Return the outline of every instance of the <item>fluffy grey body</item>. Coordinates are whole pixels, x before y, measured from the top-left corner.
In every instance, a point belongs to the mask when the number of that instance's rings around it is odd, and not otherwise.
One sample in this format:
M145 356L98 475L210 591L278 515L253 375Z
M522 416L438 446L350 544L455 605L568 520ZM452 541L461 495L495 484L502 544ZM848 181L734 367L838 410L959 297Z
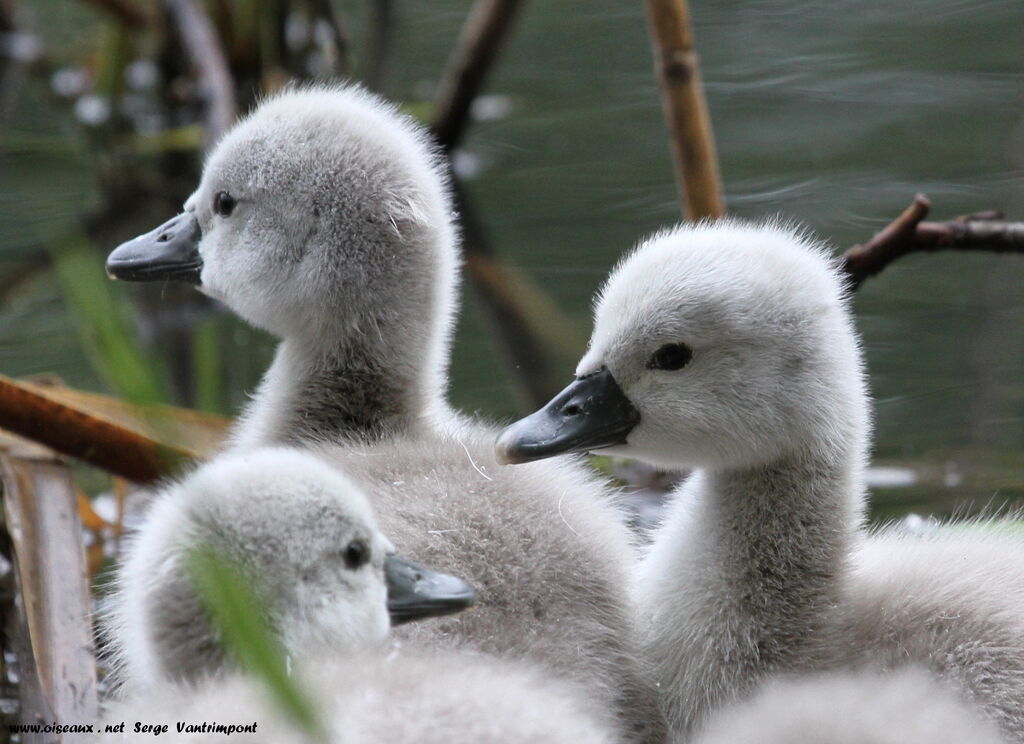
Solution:
M326 663L300 665L292 677L318 710L328 743L337 744L450 744L455 741L481 744L565 744L612 744L617 741L603 713L588 703L585 691L516 663L465 653L404 650L386 655L358 655ZM127 723L125 735L104 737L104 741L133 742L152 739L152 734L133 733L134 721L167 724L170 730L158 740L199 744L224 742L225 733L178 733L176 722L257 725L255 732L233 734L251 744L304 744L311 740L279 712L260 682L239 674L194 685L170 685L113 706L104 716L104 721Z
M203 610L188 569L190 554L198 547L212 550L245 568L258 588L267 622L297 669L294 678L317 710L331 742L560 742L568 740L601 743L617 741L615 717L586 686L558 680L536 665L505 661L466 650L394 649L390 639L383 560L393 547L375 521L367 499L355 483L308 452L284 448L265 448L218 458L160 494L126 555L107 628L118 651L115 660L126 683L125 695L105 716L107 722L127 722L122 742L153 737L134 730L135 722L169 725L166 737L173 741L222 741L225 733L215 730L197 734L177 731L176 723L258 724L255 731L236 734L254 742L307 741L265 695L263 683L233 671L228 649ZM357 561L347 549L358 544Z
M576 371L579 378L607 369L640 416L624 444L606 450L670 467L695 467L695 474L679 488L639 567L637 589L648 658L655 666L669 723L677 737L689 737L715 709L745 695L767 675L865 665L890 668L914 662L950 683L1015 741L1024 741L1024 578L1021 541L943 529L927 539L889 533L870 535L862 527L864 465L869 442L869 406L860 353L840 276L824 248L786 228L726 222L667 231L644 243L615 270L599 297L591 346ZM657 353L667 344L687 346L669 365Z
M730 706L716 714L694 744L806 744L812 742L843 744L996 744L1003 741L993 724L929 674L917 669L907 669L891 674L872 672L820 674L769 681L749 700Z
M556 675L586 684L589 694L612 709L629 712L631 730L657 737L659 714L639 657L631 607L623 593L636 559L622 543L620 523L595 508L594 495L601 490L580 468L546 462L520 468L502 468L495 463L493 447L495 432L489 427L467 424L435 437L396 437L384 442L319 449L326 459L367 485L382 528L402 551L442 571L458 575L478 589L478 605L468 612L397 628L394 634L419 646L468 648L514 659L527 659Z
M591 693L619 714L624 729L642 741L659 741L663 734L654 690L639 655L626 574L636 560L628 532L604 486L568 459L518 472L495 468L490 444L496 432L457 417L446 404L446 370L459 256L443 165L422 130L378 99L356 88L291 90L266 102L227 135L208 160L200 186L184 207L200 224L201 289L282 340L273 364L234 433L233 450L280 443L315 445L367 485L380 520L400 549L416 560L431 560L479 587L478 608L467 621L430 623L411 632L420 643L466 645L516 659L528 658L591 689ZM235 205L229 215L217 212L226 192Z

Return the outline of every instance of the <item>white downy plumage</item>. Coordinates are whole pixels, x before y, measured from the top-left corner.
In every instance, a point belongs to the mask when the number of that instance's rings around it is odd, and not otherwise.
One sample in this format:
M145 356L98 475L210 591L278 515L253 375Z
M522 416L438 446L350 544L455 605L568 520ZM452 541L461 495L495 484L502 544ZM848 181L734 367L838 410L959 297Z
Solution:
M870 414L861 354L840 272L823 246L785 226L726 221L667 230L644 242L615 269L597 301L594 333L572 387L541 411L509 427L497 445L505 460L517 461L606 444L602 452L634 457L668 468L694 468L694 474L676 491L638 571L637 594L648 658L654 664L671 730L684 740L715 710L748 693L768 675L870 665L889 669L914 661L949 683L1016 741L1024 741L1024 558L1021 541L974 529L937 530L926 539L890 532L871 535L863 529L865 462L869 446ZM616 413L588 403L587 390L617 401Z
M388 594L383 563L392 546L378 529L366 497L352 481L306 452L283 448L267 448L220 457L158 495L121 568L108 633L125 680L125 698L112 704L102 725L126 722L124 734L111 740L136 741L149 735L135 732L135 723L170 726L162 741L223 741L224 732L178 733L177 723L257 724L255 731L238 734L254 744L309 741L266 695L261 682L235 671L218 634L209 622L190 578L188 563L196 547L214 551L243 567L257 582L266 617L296 669L293 677L317 710L330 742L541 742L555 744L569 740L606 744L617 741L612 715L594 704L585 688L554 679L528 665L460 651L426 651L388 646Z
M964 744L999 744L1003 741L994 725L928 673L911 668L888 674L867 671L810 675L769 681L751 699L729 706L714 716L693 744Z
M211 155L199 187L186 204L186 219L195 216L201 290L281 339L276 358L233 436L237 452L262 444L301 443L312 446L365 484L383 530L411 557L463 578L478 588L478 606L471 614L397 631L423 645L461 646L545 665L549 671L587 685L593 695L620 714L624 730L647 742L663 737L653 688L638 652L628 577L636 559L628 531L602 482L569 459L513 470L496 467L492 444L496 429L452 413L446 401L446 372L457 281L458 250L444 166L424 130L379 99L357 88L291 89L268 100L229 132Z

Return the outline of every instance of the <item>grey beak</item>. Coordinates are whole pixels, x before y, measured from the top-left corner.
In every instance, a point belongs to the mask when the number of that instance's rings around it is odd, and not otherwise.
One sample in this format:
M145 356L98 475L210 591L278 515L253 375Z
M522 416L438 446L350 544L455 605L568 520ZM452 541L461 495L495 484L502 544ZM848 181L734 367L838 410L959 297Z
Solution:
M398 625L419 619L456 613L473 605L475 601L475 593L472 587L460 579L425 568L397 555L389 555L385 561L385 572L388 594L387 605L392 624Z
M183 212L152 231L120 245L109 256L106 263L106 271L111 278L138 282L170 280L199 285L202 263L198 248L202 236L198 220L193 212Z
M625 443L628 435L640 420L640 414L623 392L609 370L603 367L597 372L577 379L554 398L542 409L508 426L500 435L496 444L496 454L498 461L507 464L517 464L572 452L585 452Z

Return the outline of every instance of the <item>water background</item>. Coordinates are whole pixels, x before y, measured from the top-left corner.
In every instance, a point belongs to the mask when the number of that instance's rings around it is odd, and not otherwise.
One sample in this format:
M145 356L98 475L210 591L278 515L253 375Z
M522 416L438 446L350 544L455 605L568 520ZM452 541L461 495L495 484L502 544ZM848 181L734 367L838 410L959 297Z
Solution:
M691 7L730 211L745 218L783 215L806 225L841 249L865 240L903 209L918 190L931 196L936 220L988 208L1024 220L1024 4L1018 0L916 0L911 4L884 0L695 0ZM589 329L590 298L617 258L641 236L677 220L679 211L641 4L612 0L550 0L526 4L516 32L502 57L458 161L500 256L535 278L579 327L581 345ZM1024 256L946 254L905 258L865 285L855 302L867 354L877 417L875 459L880 464L913 470L916 485L878 489L876 514L916 511L943 513L1024 495ZM0 278L6 264L62 230L97 199L97 174L104 167L69 107L53 97L46 79L31 77L6 106L0 173ZM45 273L0 306L0 372L15 376L54 371L71 384L103 390L55 277ZM391 96L408 101L428 99L469 5L468 1L401 2ZM452 398L458 407L505 419L517 414L516 399L501 359L487 339L473 297L466 296L454 351ZM74 61L94 47L103 32L96 16L82 5L41 0L28 6L53 58ZM261 335L230 325L222 374L229 383L219 408L236 411L269 357L270 341ZM363 26L363 3L336 4L349 17L357 46ZM568 361L582 348L564 349Z

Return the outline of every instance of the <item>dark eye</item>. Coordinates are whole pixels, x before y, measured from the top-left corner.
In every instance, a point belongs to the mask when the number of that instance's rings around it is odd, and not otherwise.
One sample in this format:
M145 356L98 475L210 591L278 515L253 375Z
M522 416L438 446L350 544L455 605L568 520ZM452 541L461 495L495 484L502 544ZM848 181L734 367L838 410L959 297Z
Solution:
M678 370L685 366L692 358L692 350L684 344L680 343L662 345L652 356L646 366L650 369L667 370L669 371Z
M343 555L346 566L350 569L356 569L362 566L369 560L370 555L370 551L364 540L356 539L349 543L343 551Z
M215 213L223 217L229 217L236 205L236 200L227 192L221 191L216 194L214 200L214 209Z

